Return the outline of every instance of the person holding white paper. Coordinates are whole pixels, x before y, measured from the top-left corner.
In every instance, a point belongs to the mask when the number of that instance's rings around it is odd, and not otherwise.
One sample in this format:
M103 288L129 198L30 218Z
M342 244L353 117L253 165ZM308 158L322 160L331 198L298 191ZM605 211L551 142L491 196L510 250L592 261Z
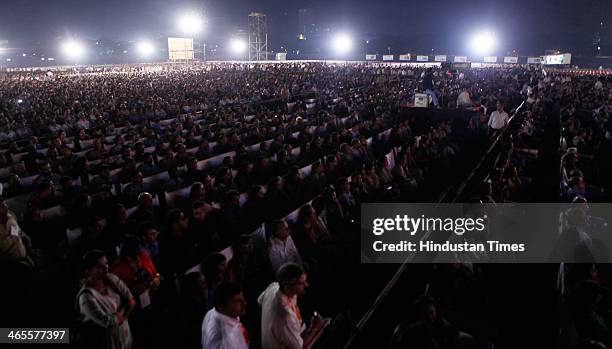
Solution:
M322 318L315 313L308 328L304 323L297 302L298 296L304 295L308 285L306 273L300 265L292 263L286 263L277 271L277 278L278 282L274 282L259 296L258 301L262 308L262 349L306 349L311 347L320 336L324 328L329 324L330 320Z

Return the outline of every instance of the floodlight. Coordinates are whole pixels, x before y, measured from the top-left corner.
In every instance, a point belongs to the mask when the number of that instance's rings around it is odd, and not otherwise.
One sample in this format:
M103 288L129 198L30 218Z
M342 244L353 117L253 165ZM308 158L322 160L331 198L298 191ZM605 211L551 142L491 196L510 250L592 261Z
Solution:
M80 42L73 40L68 40L61 45L61 50L62 52L67 58L76 60L82 58L85 54L85 47Z
M497 42L494 32L486 31L478 33L473 36L470 43L471 49L475 54L489 54L496 48Z
M182 16L179 20L179 26L182 31L187 34L197 34L201 32L203 28L203 22L201 18L197 14L193 13L189 13Z
M333 38L332 43L332 49L338 53L343 54L347 53L351 50L353 42L350 36L346 34L339 34Z
M231 52L236 55L238 55L242 54L246 51L247 47L247 43L243 40L241 39L235 38L231 40L229 44Z
M155 47L151 42L147 41L142 41L137 43L137 50L138 54L142 57L149 57L154 53L155 49Z

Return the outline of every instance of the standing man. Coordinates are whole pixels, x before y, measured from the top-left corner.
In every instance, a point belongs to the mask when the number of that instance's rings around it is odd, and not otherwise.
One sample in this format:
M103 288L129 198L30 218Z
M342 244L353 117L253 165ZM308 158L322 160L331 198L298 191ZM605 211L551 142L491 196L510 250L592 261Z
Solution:
M202 325L202 349L249 349L249 338L247 330L240 320L240 316L244 314L246 310L246 301L243 296L241 288L239 284L231 282L222 282L215 288L214 299L214 308L208 311L205 316Z
M431 68L427 68L426 72L423 79L423 89L424 93L430 96L435 107L439 107L439 105L436 93L434 90L433 75L433 69Z
M274 282L259 296L258 301L262 308L262 349L306 349L311 347L318 338L325 326L330 323L328 319L323 319L315 314L311 320L310 327L306 328L301 316L297 303L298 296L303 296L308 285L306 273L300 265L292 263L286 263L277 271L277 278L278 282Z
M488 122L489 130L492 135L495 132L499 131L504 128L508 124L509 120L509 116L504 110L504 101L498 100L496 105L497 109L491 114Z

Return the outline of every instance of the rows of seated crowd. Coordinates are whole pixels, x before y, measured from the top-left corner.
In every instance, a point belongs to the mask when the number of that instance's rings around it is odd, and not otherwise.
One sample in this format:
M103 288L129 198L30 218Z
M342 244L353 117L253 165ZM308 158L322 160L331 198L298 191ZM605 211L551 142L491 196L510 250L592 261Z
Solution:
M204 315L220 306L215 294L217 287L227 292L228 282L238 284L246 302L246 312L240 316L253 346L259 347L262 328L258 299L285 264L294 262L307 268L310 297L299 301L303 313L310 315L316 310L332 315L349 307L342 294L352 287L338 271L354 264L354 252L359 250L360 203L369 202L419 202L435 177L456 167L464 138L482 136L480 130L458 136L448 120L419 131L401 112L413 94L421 70L376 69L368 66L340 67L311 64L281 67L232 65L192 71L136 72L123 75L59 76L55 82L30 80L3 82L0 88L17 88L18 94L60 84L68 95L85 98L70 109L91 111L97 118L70 112L63 116L69 128L50 138L51 145L45 150L34 137L27 147L34 159L13 144L4 154L11 178L4 186L6 199L0 206L0 217L14 226L22 242L10 252L18 266L8 275L31 274L39 285L57 274L73 296L79 287L81 257L91 250L101 250L112 272L127 285L136 302L128 318L136 347L161 347L172 331L183 334L183 347L201 347ZM536 160L541 133L541 98L554 91L550 80L531 71L505 69L462 72L435 70L442 101L452 99L468 84L475 116L470 122L472 128L486 128L489 112L481 108L499 99L514 104L523 74L532 78L524 84L535 91L524 91L530 107L521 111L522 124L514 130L496 160L480 199L484 202L530 201L532 163ZM33 100L33 135L39 131L48 100ZM22 166L35 184L32 196L25 187L18 191L15 169ZM133 89L129 108L103 90L106 85L116 92ZM22 121L13 106L4 107L3 126ZM106 103L88 99L78 88L107 98L111 107L99 109ZM335 346L333 338L322 338L330 346ZM130 124L119 131L115 126L124 125L127 118ZM147 101L133 109L139 99ZM60 304L65 312L72 307ZM31 289L31 279L23 282ZM458 107L452 100L447 106Z

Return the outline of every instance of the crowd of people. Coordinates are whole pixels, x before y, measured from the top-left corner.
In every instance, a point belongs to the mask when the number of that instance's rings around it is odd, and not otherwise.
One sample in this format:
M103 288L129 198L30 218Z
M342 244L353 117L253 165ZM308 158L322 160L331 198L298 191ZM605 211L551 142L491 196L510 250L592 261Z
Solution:
M604 197L610 177L604 161L609 138L610 84L606 80L585 97L577 93L593 78L554 75L526 67L457 70L312 63L261 65L244 63L162 68L154 71L135 68L119 72L15 73L0 81L0 140L7 148L1 151L0 258L8 283L3 292L26 305L11 312L14 321L26 324L33 310L43 308L54 314L40 320L42 324L63 321L73 325L73 341L84 347L126 348L161 347L179 342L181 347L223 348L336 347L342 339L327 334L330 318L351 308L351 301L341 296L357 286L343 271L358 268L360 204L368 202L424 202L437 197L446 172L464 166L466 149L478 143L480 152L505 129L513 112L524 99L528 105L520 111L522 122L503 147L482 191L475 194L481 202L529 202L543 121L549 115L543 112L546 98L565 99L569 93L577 102L561 109L568 136L582 157L592 155L582 174L575 156L564 157L568 192L583 193L575 177L592 177L593 195ZM427 91L447 114L421 123L410 112L415 93ZM575 110L592 108L594 124L577 119ZM457 112L469 113L466 119L450 117Z

